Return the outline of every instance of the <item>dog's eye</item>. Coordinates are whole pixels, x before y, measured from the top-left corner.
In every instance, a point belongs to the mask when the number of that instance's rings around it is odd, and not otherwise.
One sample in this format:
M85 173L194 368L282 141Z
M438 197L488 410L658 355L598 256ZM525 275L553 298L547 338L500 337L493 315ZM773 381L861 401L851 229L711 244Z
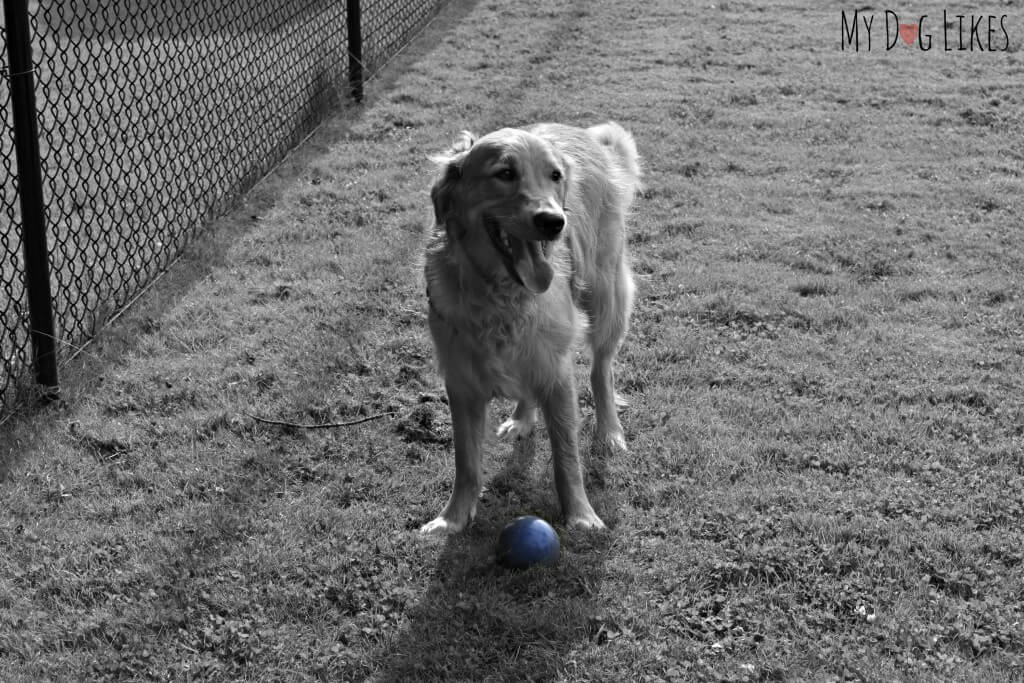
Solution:
M560 182L563 178L562 172L558 170L554 170L551 174L551 179L555 182Z
M507 181L512 181L516 179L516 175L514 170L510 168L504 168L495 173L495 177L500 180Z

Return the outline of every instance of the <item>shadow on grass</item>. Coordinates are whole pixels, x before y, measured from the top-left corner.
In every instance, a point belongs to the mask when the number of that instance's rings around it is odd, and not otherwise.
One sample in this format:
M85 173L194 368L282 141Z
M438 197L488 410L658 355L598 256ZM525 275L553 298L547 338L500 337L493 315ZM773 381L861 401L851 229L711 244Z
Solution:
M379 653L384 666L379 680L552 680L565 669L569 653L600 634L602 608L597 596L605 574L605 559L615 536L613 529L599 532L568 531L557 526L563 550L558 564L552 568L535 567L524 571L507 570L494 561L494 545L502 526L517 515L531 513L551 520L560 518L553 495L535 491L551 485L550 472L534 478L527 471L533 459L532 447L519 446L505 469L490 480L475 524L464 533L434 541L443 546L432 572L431 584L417 606L408 612L409 623L387 651ZM602 491L591 486L591 493L599 512L605 514ZM508 501L533 501L524 505Z

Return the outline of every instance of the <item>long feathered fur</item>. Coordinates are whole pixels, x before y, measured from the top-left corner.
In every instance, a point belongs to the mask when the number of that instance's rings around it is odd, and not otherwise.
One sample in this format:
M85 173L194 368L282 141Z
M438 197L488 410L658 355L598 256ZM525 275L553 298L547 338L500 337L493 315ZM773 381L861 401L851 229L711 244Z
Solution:
M456 481L452 496L442 515L422 528L425 532L461 530L474 514L479 488L484 406L495 395L519 400L515 414L498 432L514 436L529 435L538 407L544 414L552 444L556 483L568 524L587 527L602 526L583 489L576 439L578 420L571 354L578 339L587 338L595 359L592 369L598 439L613 447L625 448L624 434L616 411L611 362L627 330L634 290L626 248L625 220L640 184L640 161L632 135L612 121L586 130L552 123L498 131L478 140L465 132L450 150L435 158L441 169L431 191L436 223L426 249L425 270L430 306L429 322L440 370L445 380L455 429ZM553 236L537 232L546 225L536 217L564 216L564 227ZM517 180L505 182L503 172L510 168Z

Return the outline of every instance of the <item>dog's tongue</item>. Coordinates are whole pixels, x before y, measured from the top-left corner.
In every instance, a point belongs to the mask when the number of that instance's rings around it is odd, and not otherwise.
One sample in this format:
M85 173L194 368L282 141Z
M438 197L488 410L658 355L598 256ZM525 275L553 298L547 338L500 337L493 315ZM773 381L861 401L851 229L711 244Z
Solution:
M549 288L554 274L553 269L541 250L539 242L511 239L510 243L514 269L526 288L535 294L543 293Z

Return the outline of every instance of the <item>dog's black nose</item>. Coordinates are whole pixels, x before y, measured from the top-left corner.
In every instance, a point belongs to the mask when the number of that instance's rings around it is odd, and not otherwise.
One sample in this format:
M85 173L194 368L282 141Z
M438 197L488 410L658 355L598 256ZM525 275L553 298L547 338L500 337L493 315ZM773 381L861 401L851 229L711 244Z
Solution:
M562 214L553 212L541 211L534 215L533 220L535 227L547 238L552 239L558 236L564 227L565 223L565 219Z

